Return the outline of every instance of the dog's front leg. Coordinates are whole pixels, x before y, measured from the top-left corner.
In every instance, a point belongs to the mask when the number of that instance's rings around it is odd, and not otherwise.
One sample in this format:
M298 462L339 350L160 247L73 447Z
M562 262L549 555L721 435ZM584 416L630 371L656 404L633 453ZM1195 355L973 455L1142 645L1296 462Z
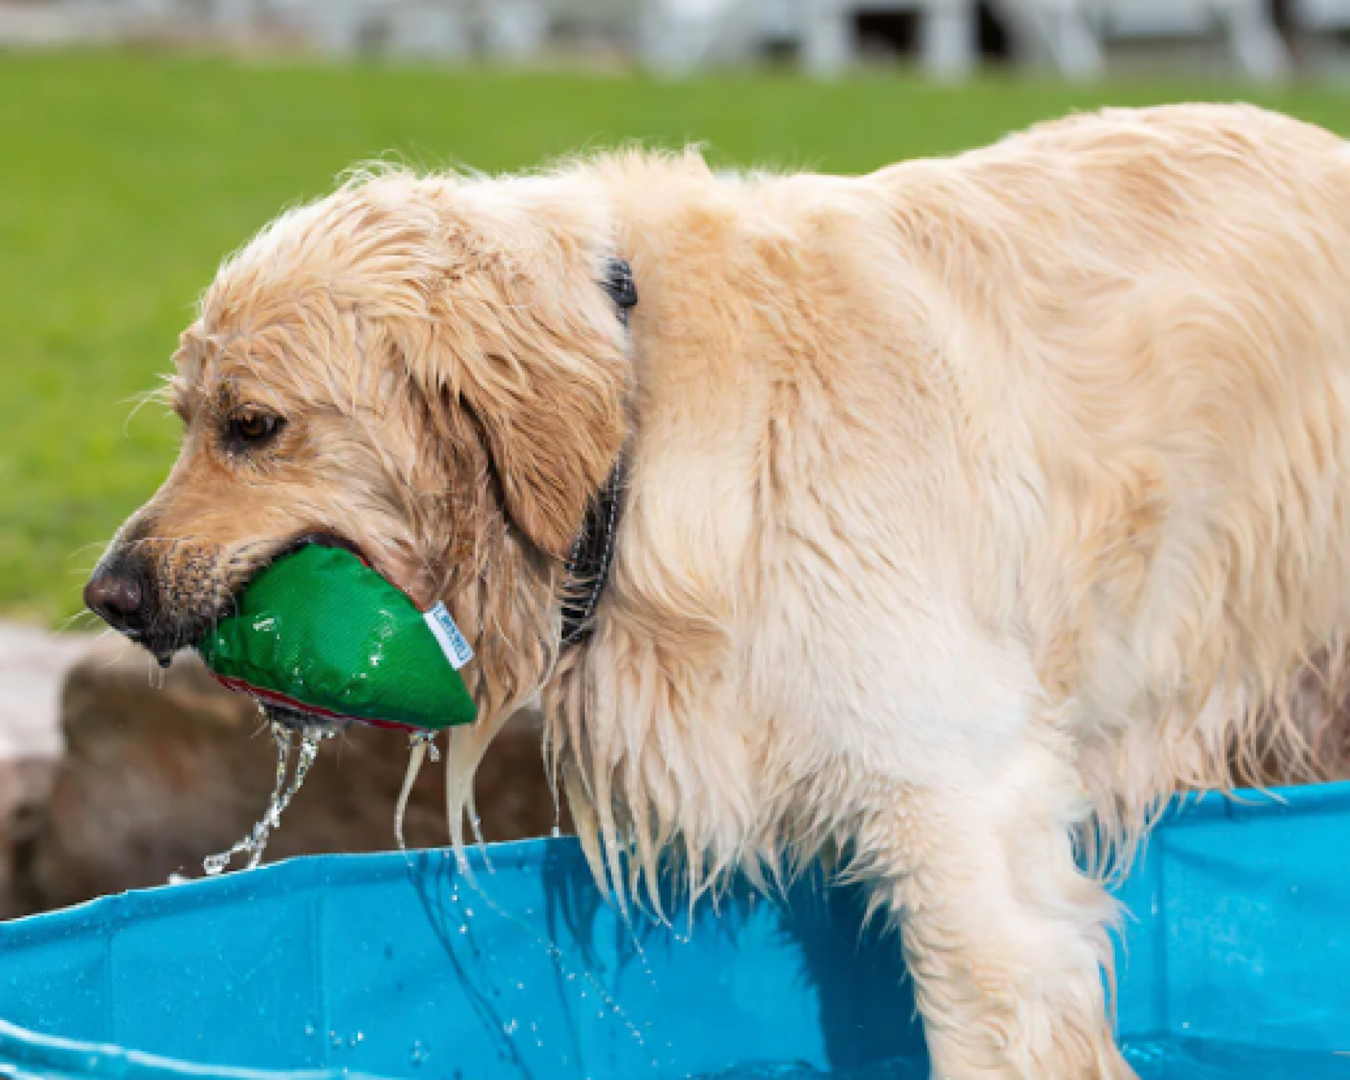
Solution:
M1100 967L1109 946L1106 929L1113 907L1102 885L1080 873L1074 862L1069 831L1085 810L1076 771L1051 748L1026 744L981 782L929 790L907 789L891 809L878 808L859 834L859 850L866 853L880 902L899 916L907 959L914 978L936 1080L1126 1080L1134 1075L1113 1046Z

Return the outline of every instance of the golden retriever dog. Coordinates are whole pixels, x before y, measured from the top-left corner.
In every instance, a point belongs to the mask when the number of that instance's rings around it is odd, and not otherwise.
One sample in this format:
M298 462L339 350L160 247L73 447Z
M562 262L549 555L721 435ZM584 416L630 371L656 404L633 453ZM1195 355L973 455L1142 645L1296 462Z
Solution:
M620 896L646 895L670 858L694 897L738 869L765 883L821 856L870 888L875 911L901 925L936 1076L953 1080L1081 1080L1132 1075L1113 1043L1104 978L1113 905L1105 885L1171 792L1288 777L1318 779L1342 767L1330 724L1342 695L1350 611L1350 150L1325 131L1250 107L1187 106L1073 117L949 160L912 160L863 177L714 174L698 154L615 153L512 179L377 171L279 219L224 265L182 340L170 394L185 427L181 456L162 488L117 536L88 589L89 605L161 657L194 643L259 568L303 537L323 533L357 549L424 609L443 600L477 651L467 673L481 719L452 738L449 785L457 841L474 764L511 710L542 693L552 755L599 878ZM570 552L614 475L622 491L606 520L613 561L582 637L561 638ZM631 266L638 299L626 327L610 277L619 258Z

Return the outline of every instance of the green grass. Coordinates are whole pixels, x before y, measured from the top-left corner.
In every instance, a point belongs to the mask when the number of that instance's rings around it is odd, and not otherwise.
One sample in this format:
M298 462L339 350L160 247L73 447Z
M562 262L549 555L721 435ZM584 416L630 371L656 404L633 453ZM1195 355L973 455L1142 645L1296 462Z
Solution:
M908 78L873 76L824 87L781 75L708 78L677 85L632 77L260 63L128 53L0 54L0 504L0 613L52 623L78 609L83 573L120 520L151 493L172 461L176 425L152 406L130 418L132 395L153 387L217 262L284 206L326 192L336 174L355 162L391 154L425 167L459 163L490 171L528 167L569 151L635 140L667 146L703 141L722 162L859 172L904 157L956 151L1075 108L1249 94L1217 87L1136 85L1075 89L1045 84L992 81L957 90L936 89ZM1350 135L1350 95L1301 89L1259 100Z

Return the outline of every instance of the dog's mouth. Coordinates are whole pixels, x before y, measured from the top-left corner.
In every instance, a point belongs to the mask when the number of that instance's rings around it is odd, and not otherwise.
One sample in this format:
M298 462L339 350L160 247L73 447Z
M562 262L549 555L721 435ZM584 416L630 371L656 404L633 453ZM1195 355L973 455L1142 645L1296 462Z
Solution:
M280 544L271 553L250 561L248 568L224 585L219 603L210 608L196 605L186 596L160 608L158 617L143 629L123 631L133 640L145 647L162 667L168 667L177 651L197 645L214 625L236 613L241 598L259 576L280 559L310 545L341 549L350 552L367 565L372 564L356 544L340 534L326 531L310 531L298 535Z
M341 549L349 552L368 565L369 561L357 545L348 539L336 533L319 531L306 533L293 539L280 549L265 565L269 565L284 556L310 545Z
M315 546L339 549L349 552L367 566L373 565L356 544L340 534L324 531L310 531L297 536L281 545L269 556L259 561L251 570L232 585L227 603L217 615L217 620L234 614L239 600L259 576L279 560L308 546Z

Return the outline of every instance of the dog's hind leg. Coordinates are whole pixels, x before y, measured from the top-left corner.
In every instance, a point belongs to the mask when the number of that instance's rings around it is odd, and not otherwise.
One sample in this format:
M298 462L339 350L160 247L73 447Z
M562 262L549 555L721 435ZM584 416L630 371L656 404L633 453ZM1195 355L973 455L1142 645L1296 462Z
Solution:
M1102 971L1110 962L1108 931L1114 905L1100 883L1078 871L1070 831L1088 812L1077 771L1052 747L1027 742L989 779L938 790L907 789L900 806L877 807L857 831L857 850L864 854L857 869L873 883L875 904L898 917L923 1019L935 1077L941 1080L1124 1080L1134 1075L1116 1050L1108 1021Z

